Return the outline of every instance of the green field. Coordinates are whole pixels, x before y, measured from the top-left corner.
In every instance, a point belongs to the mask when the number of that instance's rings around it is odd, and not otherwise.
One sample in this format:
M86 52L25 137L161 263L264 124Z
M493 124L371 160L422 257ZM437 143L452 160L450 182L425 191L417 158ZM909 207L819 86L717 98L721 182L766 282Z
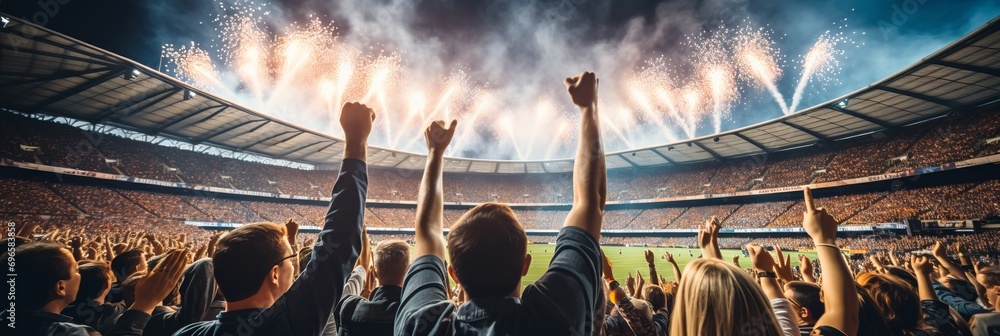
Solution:
M650 247L603 246L604 251L608 254L613 266L615 278L624 285L629 272L641 271L648 282L648 268L645 261L643 252L648 249L653 251L656 258L655 263L657 272L669 281L673 281L673 272L671 267L665 259L660 259L661 254L668 251L673 254L682 272L685 266L700 255L700 249ZM521 284L526 285L538 279L546 270L554 252L555 245L545 244L531 244L527 246L532 258L532 263L529 270ZM721 250L726 261L731 261L733 256L739 255L741 268L750 268L750 261L742 255L741 251L737 249ZM798 252L782 252L786 254L791 254L792 266L798 265ZM805 255L815 261L816 252L806 252Z

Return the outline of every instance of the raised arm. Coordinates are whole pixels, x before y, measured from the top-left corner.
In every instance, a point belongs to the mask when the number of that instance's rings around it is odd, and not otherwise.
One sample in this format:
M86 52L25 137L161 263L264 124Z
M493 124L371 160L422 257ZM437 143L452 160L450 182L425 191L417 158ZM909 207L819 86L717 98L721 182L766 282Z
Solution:
M822 273L822 288L825 294L825 313L817 321L816 326L828 326L836 328L849 336L857 335L859 323L859 304L856 288L850 271L836 243L837 221L822 208L816 208L809 188L805 188L804 193L806 211L804 213L803 227L813 240L816 248Z
M670 263L672 267L673 271L674 278L674 282L679 282L679 281L681 277L681 271L676 261L673 256L673 255L668 252L665 252L663 256L661 258L667 259L668 263Z
M959 279L968 281L968 277L966 275L964 271L959 265L954 263L951 259L948 258L946 246L940 241L937 241L932 249L933 254L942 267L947 268L950 274Z
M445 255L445 241L443 235L443 191L442 174L444 153L454 135L458 120L452 120L449 128L445 128L445 121L435 121L430 124L424 134L428 152L425 169L418 196L417 203L415 230L415 258L425 255L435 255L444 261Z
M932 283L931 274L933 271L933 266L928 257L912 255L910 257L912 265L914 269L914 274L917 279L918 285L917 291L921 300L929 300L940 301L933 288Z
M565 222L564 226L576 226L589 232L599 242L607 191L607 174L603 146L601 140L597 98L598 80L593 72L585 72L577 76L566 79L565 84L573 102L581 110L579 141L574 165L573 184L573 204Z
M289 290L261 315L272 316L271 322L287 326L279 327L288 334L305 335L317 335L323 330L335 303L341 297L344 285L361 251L362 228L364 220L368 181L367 167L365 162L367 142L375 116L374 111L363 104L347 103L342 110L340 121L345 133L345 150L340 172L331 192L332 199L325 220L324 226L314 246L310 259Z
M650 278L651 284L656 285L660 284L658 275L655 268L655 262L654 264L655 259L654 254L651 250L645 250L645 259L647 262L649 269Z
M720 248L718 244L718 235L720 228L719 220L713 215L706 223L699 228L698 236L698 240L702 255L706 258L713 258L722 260L722 256Z

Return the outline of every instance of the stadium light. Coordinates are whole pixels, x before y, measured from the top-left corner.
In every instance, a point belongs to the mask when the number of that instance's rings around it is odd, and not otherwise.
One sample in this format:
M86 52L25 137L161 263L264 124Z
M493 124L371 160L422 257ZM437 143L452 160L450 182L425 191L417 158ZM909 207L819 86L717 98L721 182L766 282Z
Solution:
M184 100L189 100L197 96L196 92L193 91L189 89L186 89L184 93Z
M667 151L671 151L675 148L672 146L668 146L667 149Z
M837 103L837 105L838 107L843 109L848 107L849 105L849 99L847 99L845 98Z
M6 17L0 17L0 24L2 24L2 26L0 26L0 28L6 28L6 26L10 23L10 19Z
M140 76L141 74L141 72L137 69L133 69L133 70L126 73L125 72L124 79L127 80L131 80L136 78Z
M718 137L714 137L713 141L717 143L718 142L720 141L720 138Z

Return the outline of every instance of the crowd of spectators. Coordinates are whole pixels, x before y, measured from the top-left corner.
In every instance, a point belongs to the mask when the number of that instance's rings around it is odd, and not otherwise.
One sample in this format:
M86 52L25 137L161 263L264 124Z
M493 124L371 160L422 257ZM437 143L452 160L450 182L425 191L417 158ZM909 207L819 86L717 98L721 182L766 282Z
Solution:
M242 200L214 198L209 195L192 196L56 183L48 183L6 178L0 180L0 191L8 195L0 201L0 214L77 215L97 218L120 217L243 223L261 221L282 222L290 218L304 225L322 224L326 206L290 203L284 201ZM911 189L843 195L817 199L818 204L839 204L829 213L844 224L900 223L904 219L953 220L976 219L1000 214L1000 179L979 183L970 183ZM733 228L798 227L804 204L799 201L772 201L738 204L640 209L618 209L605 211L605 229L693 229L714 215L724 226ZM392 207L372 206L365 220L369 227L390 228L411 227L415 212L414 206ZM516 214L526 229L553 230L560 228L568 212L564 210L521 210ZM457 221L465 209L445 209L444 214L446 227Z
M708 162L689 165L615 170L609 172L609 201L624 201L679 196L727 193L855 178L951 162L993 154L996 146L984 145L985 140L1000 136L1000 123L995 106L953 119L885 132L793 151L751 156L722 162ZM323 196L332 186L337 171L295 169L226 158L147 143L11 114L4 114L6 130L0 142L0 156L19 161L35 162L35 155L21 150L20 145L39 147L38 158L46 164L174 182L308 196ZM445 202L472 203L495 201L513 203L568 203L572 198L569 174L446 174ZM371 167L369 199L396 201L411 201L416 198L420 171ZM907 160L889 160L906 156ZM117 162L108 165L105 159ZM16 130L6 125L18 125Z

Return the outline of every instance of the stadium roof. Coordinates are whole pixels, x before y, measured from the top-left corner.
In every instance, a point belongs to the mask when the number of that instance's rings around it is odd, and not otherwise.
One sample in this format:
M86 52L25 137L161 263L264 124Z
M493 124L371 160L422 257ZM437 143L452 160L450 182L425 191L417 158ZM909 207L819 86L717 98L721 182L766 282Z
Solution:
M278 159L328 166L338 165L344 148L342 139L299 127L252 110L193 87L141 64L37 25L0 13L10 21L0 32L0 107L27 113L41 113L72 118L170 138ZM896 74L849 94L780 118L722 133L651 147L607 153L608 169L678 164L715 160L795 148L911 124L992 102L1000 99L1000 19L994 19L985 25ZM573 160L515 161L447 158L444 170L450 172L515 173L570 172ZM425 155L374 147L369 150L369 165L406 169L423 169Z

